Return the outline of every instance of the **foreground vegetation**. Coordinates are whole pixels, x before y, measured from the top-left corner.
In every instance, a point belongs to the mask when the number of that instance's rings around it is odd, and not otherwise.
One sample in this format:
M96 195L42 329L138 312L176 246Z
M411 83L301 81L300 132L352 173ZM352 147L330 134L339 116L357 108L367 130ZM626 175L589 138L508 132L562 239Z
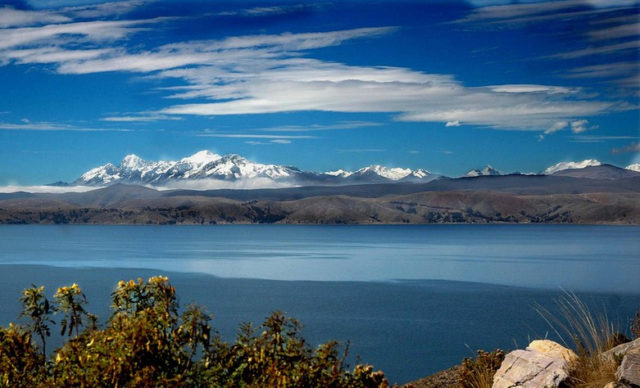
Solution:
M348 352L348 345L342 349L335 340L313 348L300 336L300 323L276 311L256 329L250 324L241 325L234 343L225 343L210 326L211 316L197 306L189 305L180 313L175 290L166 277L156 276L145 280L120 281L111 296L113 313L103 325L98 325L98 318L86 310L87 302L85 295L77 284L59 288L50 301L46 296L44 287L33 286L23 291L20 300L23 306L21 316L26 324L0 327L0 387L70 386L91 387L209 386L222 387L389 387L383 372L374 370L371 365L358 364L351 370L345 362ZM555 315L539 307L540 313L554 329L558 337L573 340L578 358L571 363L570 378L564 383L568 387L599 388L616 379L615 372L620 362L618 358L602 358L602 353L630 339L618 332L605 316L594 317L585 304L571 293L558 302L561 315ZM465 358L461 365L444 372L438 384L427 383L423 386L441 386L465 388L490 388L495 374L505 357L505 351L496 350L490 353L479 350L477 358ZM63 345L50 354L47 350L47 342L55 328L63 338ZM632 338L640 338L640 312L631 321L630 332Z
M20 299L23 305L22 315L29 322L23 326L10 324L8 328L0 328L0 386L23 387L46 386L83 386L88 387L207 386L230 387L255 386L286 387L382 387L389 386L383 373L374 371L372 366L359 364L350 371L345 363L348 347L341 351L337 342L329 342L314 349L300 336L300 324L295 320L275 311L257 330L249 324L242 325L234 344L225 343L210 327L211 316L196 306L188 306L180 315L175 292L167 277L151 277L146 283L142 279L119 282L112 296L112 314L102 329L98 327L97 317L87 312L85 295L77 284L59 288L51 301L46 297L44 287L25 289ZM55 324L59 324L60 334L66 338L66 342L49 357L45 347ZM54 314L61 317L59 323L53 320Z
M589 309L587 305L574 294L568 293L557 301L558 313L554 314L541 306L536 307L539 313L566 346L575 349L577 358L569 364L569 377L561 386L569 388L602 388L610 382L617 381L616 372L622 359L615 355L611 357L603 357L603 353L621 344L640 338L640 311L630 320L629 327L630 338L617 329L604 313L596 314ZM476 359L468 358L463 361L458 373L457 386L464 388L492 388L493 379L505 357L505 352L501 350L495 350L490 353L480 350Z

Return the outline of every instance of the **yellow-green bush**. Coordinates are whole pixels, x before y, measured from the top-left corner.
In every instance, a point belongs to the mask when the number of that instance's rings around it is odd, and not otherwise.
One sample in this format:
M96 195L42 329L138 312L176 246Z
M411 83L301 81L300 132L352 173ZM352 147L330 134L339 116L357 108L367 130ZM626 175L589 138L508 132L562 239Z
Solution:
M276 311L256 330L248 324L241 327L235 343L223 342L210 326L211 317L198 307L189 305L180 315L175 292L167 278L158 276L145 280L120 281L112 295L112 314L103 328L96 327L97 318L85 311L86 299L78 285L58 288L52 303L44 296L44 287L26 289L21 299L24 309L22 315L31 321L23 327L12 325L0 329L0 386L88 386L92 387L209 386L232 387L255 386L288 387L388 387L383 372L375 372L371 365L358 365L350 372L345 364L346 350L341 354L337 342L330 342L313 349L300 335L300 324ZM50 336L51 313L62 312L61 333L67 340L50 358L46 357L46 338Z

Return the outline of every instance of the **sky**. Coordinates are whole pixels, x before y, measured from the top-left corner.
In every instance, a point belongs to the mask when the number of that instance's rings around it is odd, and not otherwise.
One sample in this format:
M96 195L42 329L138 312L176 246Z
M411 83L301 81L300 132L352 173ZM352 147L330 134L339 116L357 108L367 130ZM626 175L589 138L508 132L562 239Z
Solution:
M640 4L630 0L490 1L157 1L135 0L112 2L57 0L0 0L0 185L30 185L73 180L92 167L111 162L116 164L128 153L150 160L176 160L206 149L219 154L237 153L257 162L290 165L311 171L352 170L371 164L424 169L449 176L460 176L470 169L490 165L505 172L538 172L557 162L594 159L620 166L640 162Z

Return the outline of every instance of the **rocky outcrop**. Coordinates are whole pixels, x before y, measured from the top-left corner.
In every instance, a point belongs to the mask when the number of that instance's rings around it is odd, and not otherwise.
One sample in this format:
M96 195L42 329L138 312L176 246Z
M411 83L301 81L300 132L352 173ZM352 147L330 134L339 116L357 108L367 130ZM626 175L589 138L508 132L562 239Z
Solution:
M640 353L640 338L639 338L632 341L624 343L613 348L603 353L602 352L602 357L611 360L616 357L623 357L628 353L639 351Z
M561 358L570 363L575 362L578 358L574 351L563 346L553 341L549 340L533 340L529 345L526 350L534 350L554 358Z
M532 341L527 350L516 350L508 354L494 377L493 388L513 388L520 387L524 388L557 387L569 377L569 362L577 357L572 351L552 341L544 340Z
M628 386L635 387L640 387L640 349L636 348L626 353L616 373L619 383L624 384Z

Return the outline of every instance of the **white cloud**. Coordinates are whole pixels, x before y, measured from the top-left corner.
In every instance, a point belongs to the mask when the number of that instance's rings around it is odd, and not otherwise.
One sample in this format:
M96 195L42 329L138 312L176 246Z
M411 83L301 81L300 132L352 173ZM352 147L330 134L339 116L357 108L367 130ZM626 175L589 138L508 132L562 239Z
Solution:
M252 140L243 142L246 144L255 145L263 145L282 144L280 145L288 144L292 144L292 140L282 139L275 139L267 142L261 141L254 141Z
M196 135L201 137L224 138L244 138L267 139L312 139L317 138L313 136L301 135L276 135L254 134L241 134L235 133L231 134L227 133L204 133Z
M160 110L161 114L190 115L219 115L280 112L310 110L346 112L381 112L398 113L397 120L409 121L462 122L499 128L540 130L558 119L592 115L610 108L610 103L575 99L577 91L555 86L539 85L508 85L468 88L448 75L423 73L404 68L382 67L360 67L301 58L283 58L244 63L232 67L232 71L212 66L164 71L158 77L173 77L185 79L192 86L187 92L170 96L174 98L205 98L228 101L177 105Z
M475 4L481 7L475 9L461 21L466 22L471 22L498 19L510 19L541 14L549 12L554 12L576 6L579 2L572 0L563 0L565 1L545 2L537 2L522 4L504 4L511 1L503 1L490 3L484 2Z
M592 0L532 1L515 3L509 0L490 2L476 2L477 8L473 9L469 14L454 23L473 23L477 22L497 24L509 24L516 25L525 23L540 22L556 19L576 18L582 16L605 14L634 6L635 0L608 0L598 1Z
M570 88L564 87L543 85L525 84L515 84L513 85L502 85L488 86L489 89L495 92L510 93L536 93L559 94L577 93L581 90L577 88Z
M624 24L613 27L588 32L588 36L593 40L605 40L621 38L632 36L636 36L640 35L640 23L636 22Z
M640 63L636 62L615 62L599 65L594 65L581 67L569 70L570 73L563 75L568 78L597 78L629 76L635 74L640 73Z
M573 142L584 143L601 143L606 141L615 140L630 140L639 139L639 136L614 136L582 135L570 136Z
M345 121L334 124L321 124L299 125L280 126L264 128L257 128L252 130L268 132L305 132L322 131L343 130L347 130L379 126L381 125L381 123L365 121Z
M623 51L627 51L640 48L640 39L632 41L608 45L593 47L565 52L547 56L547 58L573 59L588 56L603 55L607 55Z
M15 27L20 27L51 23L59 23L71 21L69 17L48 11L19 10L8 6L0 7L0 28Z
M141 30L140 25L156 23L163 19L150 19L148 20L104 21L95 21L79 22L59 24L51 24L40 27L31 27L0 29L0 49L5 49L15 47L22 47L35 44L51 44L58 46L63 43L65 38L76 37L72 42L79 42L85 39L91 42L102 42L112 40L120 39L134 32Z
M316 33L304 33L296 34L286 33L275 35L257 35L233 37L215 41L199 41L164 45L155 50L133 54L122 52L102 58L84 61L73 61L61 63L58 72L65 73L79 74L114 71L151 72L195 65L212 66L201 68L201 76L206 76L208 69L211 76L231 77L232 75L228 66L249 67L261 66L264 60L290 58L289 64L299 56L299 51L338 45L347 40L384 35L394 31L396 27L374 27ZM162 77L173 77L188 78L191 68L163 73Z
M79 49L69 50L54 46L43 47L28 49L17 49L0 51L0 60L7 61L14 61L19 64L38 63L56 63L86 60L105 55L113 51L110 49Z
M136 72L158 79L176 79L185 83L161 90L171 93L167 98L187 100L156 111L107 117L103 121L125 122L146 121L191 115L206 116L304 111L361 112L390 113L397 121L443 122L447 126L457 126L461 123L498 128L542 131L559 121L573 121L612 110L614 103L593 100L579 89L553 85L508 84L467 87L450 75L425 73L406 68L382 66L353 66L310 58L311 50L342 44L347 41L381 36L395 31L396 27L374 27L335 31L228 37L224 39L173 43L144 51L128 52L122 39L152 24L167 20L158 18L145 20L89 21L0 30L0 65L10 63L52 63L60 73L81 74L114 71ZM503 15L533 12L530 7L501 10ZM209 134L202 136L222 137L231 135ZM196 98L207 102L189 103Z
M61 9L60 12L64 14L69 15L75 18L101 18L109 16L117 16L126 14L143 5L150 2L150 0L131 0L127 1L117 1L104 3L92 4L77 6L72 6Z
M34 186L8 185L6 186L0 186L0 193L13 193L18 192L41 193L57 193L80 192L85 192L97 189L96 187L86 186L44 186L46 185Z
M387 149L373 148L351 148L347 149L337 149L336 151L340 153L368 153L372 152L374 153L381 152L385 152L386 150Z
M14 123L0 122L0 130L21 131L65 131L88 132L101 132L105 131L122 132L130 132L130 129L118 128L97 128L77 127L65 124L61 124L46 122L32 122L27 119L22 119L20 124Z
M586 131L592 129L597 129L597 126L588 126L589 122L583 119L582 120L570 121L572 122L564 121L559 121L554 123L538 137L539 140L543 140L545 136L565 129L571 129L572 133L578 134Z
M571 124L571 128L572 132L578 134L587 131L588 127L587 128L588 122L587 120L579 120L577 121L573 121Z
M640 34L640 24L637 17L637 1L631 0L563 0L553 1L498 2L472 9L465 17L452 22L478 28L493 28L497 29L512 28L522 28L529 24L541 23L568 24L562 30L562 39L567 39L567 33L573 31L573 38L577 41L584 39L585 49L573 50L543 57L543 58L572 59L590 56L612 55L637 49L640 45L639 41L616 42L602 46L602 42L616 39L637 38ZM599 24L609 25L604 28L596 26Z
M311 8L315 7L317 5L299 4L293 4L295 5L277 6L268 6L256 7L231 11L224 11L216 14L219 16L249 16L258 17L263 16L282 15L286 14L305 10Z
M554 123L546 130L545 130L544 134L550 134L566 128L570 125L567 121L559 121Z
M163 115L155 114L146 114L142 113L138 115L113 116L105 117L100 119L101 121L114 122L147 122L163 120L181 120L181 117Z
M589 5L600 8L622 7L629 6L633 6L637 4L637 0L585 0Z
M612 154L636 153L640 153L640 142L633 142L623 147L615 148L614 147L611 151Z

